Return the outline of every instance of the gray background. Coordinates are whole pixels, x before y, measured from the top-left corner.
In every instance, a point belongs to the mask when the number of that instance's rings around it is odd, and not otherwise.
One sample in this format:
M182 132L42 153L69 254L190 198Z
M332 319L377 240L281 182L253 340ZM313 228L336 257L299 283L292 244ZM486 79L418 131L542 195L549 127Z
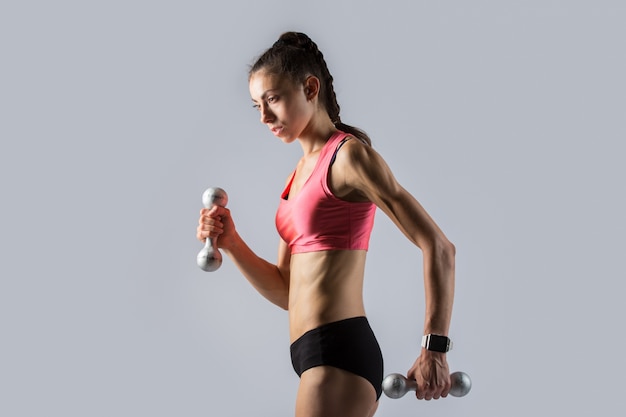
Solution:
M0 188L2 195L0 226L0 416L287 416L292 414L297 383L288 355L287 314L260 298L227 260L220 271L210 274L198 270L194 258L203 245L194 238L202 191L214 184L226 188L239 231L259 255L274 261L278 238L272 222L279 194L302 149L284 145L267 131L252 108L247 87L247 66L285 30L305 31L320 45L333 74L344 121L367 130L402 184L418 198L457 246L457 292L451 335L457 345L449 355L451 369L470 372L475 386L469 396L433 402L382 399L377 416L450 415L478 416L591 415L603 409L614 415L623 407L624 348L623 262L626 207L624 153L626 94L626 5L619 1L227 1L4 1L0 7ZM385 354L386 372L407 372L418 353L424 310L420 254L379 211L370 247L365 293L367 311Z

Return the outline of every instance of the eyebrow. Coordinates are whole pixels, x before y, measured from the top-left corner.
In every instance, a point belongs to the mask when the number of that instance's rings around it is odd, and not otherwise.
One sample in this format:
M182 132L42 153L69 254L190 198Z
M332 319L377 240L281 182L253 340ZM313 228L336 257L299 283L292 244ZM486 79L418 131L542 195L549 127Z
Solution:
M278 88L271 88L265 91L264 91L260 98L262 100L263 100L267 97L269 93L280 89ZM251 98L252 101L256 103L257 101L253 98Z

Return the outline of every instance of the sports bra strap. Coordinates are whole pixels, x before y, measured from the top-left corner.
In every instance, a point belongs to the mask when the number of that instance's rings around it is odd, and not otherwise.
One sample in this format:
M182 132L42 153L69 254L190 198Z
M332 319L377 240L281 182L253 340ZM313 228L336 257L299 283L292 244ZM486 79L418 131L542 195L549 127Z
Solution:
M332 166L335 161L337 154L340 149L344 144L346 142L350 139L352 138L350 137L345 137L337 146L332 156L329 166Z

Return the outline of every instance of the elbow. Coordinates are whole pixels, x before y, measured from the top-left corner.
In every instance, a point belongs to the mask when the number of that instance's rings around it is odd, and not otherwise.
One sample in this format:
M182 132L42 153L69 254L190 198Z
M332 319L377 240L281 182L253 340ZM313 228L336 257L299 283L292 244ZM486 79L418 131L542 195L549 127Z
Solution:
M283 310L288 311L289 307L289 292L282 289L279 290L269 291L262 293L266 299L276 306Z
M289 309L289 289L288 285L286 289L282 288L276 298L274 303L284 311L288 311Z
M446 239L440 244L441 248L440 250L442 258L445 264L449 267L453 269L455 264L456 248L454 244Z
M437 260L439 264L449 269L454 269L455 263L456 249L455 245L444 236L438 236L430 242L425 249Z
M265 298L273 304L283 310L288 311L288 297L285 297L279 294L266 294L268 293L264 294Z
M446 238L446 251L453 261L456 255L456 248L454 244L448 240Z
M441 244L440 242L441 250L441 251L445 260L453 265L454 265L454 259L456 256L456 246L446 238L443 238Z
M276 303L282 310L287 311L289 310L289 306L288 299L284 299L280 301L282 302Z

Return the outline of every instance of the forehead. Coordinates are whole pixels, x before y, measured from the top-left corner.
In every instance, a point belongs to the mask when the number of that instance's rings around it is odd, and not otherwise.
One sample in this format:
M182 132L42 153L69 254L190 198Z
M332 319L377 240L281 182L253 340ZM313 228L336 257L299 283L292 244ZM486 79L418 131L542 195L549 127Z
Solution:
M269 91L290 89L294 87L290 80L286 77L271 73L268 73L264 71L257 71L250 76L249 83L250 94L253 99L261 98Z

